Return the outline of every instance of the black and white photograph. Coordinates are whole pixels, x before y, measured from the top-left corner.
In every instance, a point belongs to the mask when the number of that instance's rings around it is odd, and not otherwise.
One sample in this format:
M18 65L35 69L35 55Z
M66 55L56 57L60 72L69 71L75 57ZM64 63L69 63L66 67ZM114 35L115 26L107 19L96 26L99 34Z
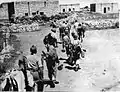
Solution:
M0 92L37 92L120 92L120 22L120 0L0 0Z

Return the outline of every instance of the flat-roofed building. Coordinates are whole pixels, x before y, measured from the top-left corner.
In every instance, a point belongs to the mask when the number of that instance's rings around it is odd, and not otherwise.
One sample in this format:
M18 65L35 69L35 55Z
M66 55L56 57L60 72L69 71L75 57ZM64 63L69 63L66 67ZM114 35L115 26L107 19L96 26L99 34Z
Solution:
M80 11L80 4L78 3L74 4L60 4L59 7L61 13L64 12L76 11Z
M46 14L48 16L54 15L59 13L59 1L57 0L41 0L37 1L39 0L34 1L30 0L28 1L19 1L7 2L0 4L0 19L10 19L13 15L17 17L18 16L26 16L24 15L29 16L39 14Z
M90 4L90 11L92 12L105 13L118 13L118 8L119 10L118 6L118 3L92 3L94 4Z

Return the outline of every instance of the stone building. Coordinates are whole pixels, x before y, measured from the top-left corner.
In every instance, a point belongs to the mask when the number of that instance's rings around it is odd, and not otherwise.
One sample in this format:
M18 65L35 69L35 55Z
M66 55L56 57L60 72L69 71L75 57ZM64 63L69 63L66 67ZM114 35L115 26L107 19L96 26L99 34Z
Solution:
M39 0L34 1L34 0L33 1L29 0L30 1L18 1L10 2L2 3L0 6L0 19L9 19L13 16L11 15L18 16L25 16L23 15L29 16L39 14L46 14L48 16L54 15L58 13L59 11L59 1L57 0L41 0L37 1Z
M7 18L7 21L9 17L8 16L8 4L4 3L2 4L0 4L0 20L6 20Z
M93 3L95 4L90 4L90 11L94 12L103 13L103 14L106 13L118 13L118 3Z
M60 4L59 7L61 13L64 12L76 11L80 11L80 4L78 3L76 4Z
M41 0L37 1L32 1L26 2L28 1L18 2L14 2L15 11L15 15L17 16L22 15L28 15L43 14L43 13L46 14L48 16L50 16L58 13L59 7L59 1L57 0Z

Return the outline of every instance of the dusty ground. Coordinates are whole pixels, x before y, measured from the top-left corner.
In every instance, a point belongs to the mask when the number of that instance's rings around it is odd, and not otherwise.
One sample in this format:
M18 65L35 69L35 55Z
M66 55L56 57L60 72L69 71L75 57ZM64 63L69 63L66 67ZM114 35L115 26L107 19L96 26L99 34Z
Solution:
M72 71L74 70L69 70L65 68L61 71L58 71L57 78L58 79L60 83L53 89L48 88L50 87L45 88L46 91L58 91L85 92L99 92L105 87L111 87L111 89L107 91L117 92L115 91L120 91L120 89L119 85L114 87L113 87L120 79L120 40L119 42L120 36L120 31L117 29L112 29L110 30L98 30L90 31L86 32L86 38L84 39L83 48L85 48L87 51L85 55L85 59L81 60L81 70L77 71L79 72ZM41 51L45 49L42 41L45 35L48 34L49 30L49 27L41 27L42 30L38 32L24 33L17 34L21 41L21 50L25 52L24 53L25 55L29 54L29 50L30 46L34 44L37 45L38 49L38 54L40 57ZM66 57L66 55L65 54L61 52L61 46L60 44L58 49L57 49L59 57ZM47 69L45 69L45 78L47 78Z

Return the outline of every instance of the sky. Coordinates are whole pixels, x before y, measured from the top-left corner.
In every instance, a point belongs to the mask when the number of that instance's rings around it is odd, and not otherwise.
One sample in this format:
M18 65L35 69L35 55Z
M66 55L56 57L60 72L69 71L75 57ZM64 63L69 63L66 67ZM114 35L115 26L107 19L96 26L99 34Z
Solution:
M90 3L97 3L95 2L102 3L100 2L105 3L103 2L107 3L110 2L108 3L112 2L111 3L117 2L120 3L120 0L59 0L59 4L69 4L80 3L80 7L89 6ZM4 2L15 1L21 1L19 0L0 0L0 3ZM31 1L29 0L24 0L27 1Z

